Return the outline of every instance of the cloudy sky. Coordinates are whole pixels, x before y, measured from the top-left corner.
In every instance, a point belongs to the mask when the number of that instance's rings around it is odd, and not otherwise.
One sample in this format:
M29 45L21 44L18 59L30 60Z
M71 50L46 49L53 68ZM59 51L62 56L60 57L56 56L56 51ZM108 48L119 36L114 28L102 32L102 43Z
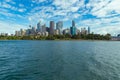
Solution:
M113 35L120 33L120 0L0 0L0 33L3 32L14 33L15 30L19 30L21 28L25 29L28 28L28 25L31 24L34 26L36 26L37 22L41 20L44 25L45 22L48 27L49 25L49 21L54 20L55 22L59 21L63 21L64 23L64 28L69 28L71 25L71 20L75 20L76 24L76 27L80 29L81 27L85 27L90 26L93 32L103 34L110 33Z

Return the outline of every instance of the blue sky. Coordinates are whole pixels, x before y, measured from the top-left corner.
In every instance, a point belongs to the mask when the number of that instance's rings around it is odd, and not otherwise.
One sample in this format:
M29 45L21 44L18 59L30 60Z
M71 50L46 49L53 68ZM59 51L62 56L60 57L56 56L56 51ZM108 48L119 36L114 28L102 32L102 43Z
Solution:
M113 35L120 33L120 0L0 0L0 33L3 32L14 33L15 30L19 30L21 28L25 29L29 28L28 25L31 24L34 26L36 26L37 22L41 20L43 25L45 22L47 26L49 26L49 22L50 20L54 20L55 22L59 21L63 21L64 23L64 28L69 28L71 25L71 20L75 20L76 24L76 27L80 29L80 28L90 26L93 32L103 34L110 33Z

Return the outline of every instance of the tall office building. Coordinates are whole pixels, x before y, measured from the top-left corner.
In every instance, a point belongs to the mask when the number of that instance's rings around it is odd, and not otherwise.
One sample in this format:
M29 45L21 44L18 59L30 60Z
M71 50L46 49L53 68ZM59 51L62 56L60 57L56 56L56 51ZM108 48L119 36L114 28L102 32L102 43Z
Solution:
M22 29L20 29L20 32L21 36L25 36L26 31Z
M90 27L88 27L88 34L90 34Z
M71 26L70 31L72 36L75 35L76 35L76 30L75 23L76 22L72 21L72 28Z
M75 26L75 22L76 21L72 20L72 27Z
M74 35L76 35L76 27L71 27L70 29L72 37Z
M41 32L41 21L39 21L37 25L37 32Z
M31 33L31 29L27 29L26 32L26 36L29 36Z
M46 24L42 25L42 32L46 32L46 25L44 25Z
M36 33L36 28L34 27L32 27L31 31L31 35L35 35Z
M50 35L54 35L54 21L50 21L50 33L49 31Z
M63 27L63 23L64 22L60 21L56 23L56 28L59 32L59 35L62 35L63 33L62 29Z
M21 35L20 31L15 31L15 36L21 36Z

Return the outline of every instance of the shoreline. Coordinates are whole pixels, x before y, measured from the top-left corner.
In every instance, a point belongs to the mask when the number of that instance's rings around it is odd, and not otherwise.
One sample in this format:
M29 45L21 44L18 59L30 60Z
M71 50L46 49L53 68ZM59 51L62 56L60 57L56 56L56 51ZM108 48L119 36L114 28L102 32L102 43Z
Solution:
M1 39L0 41L109 41L107 42L112 41L120 41L118 40L90 40L78 39L71 39L65 40L67 39L62 39L50 40L36 40L38 39L34 40L28 40L30 39L26 40L22 40L20 39L16 40L12 39L14 40L10 39L12 40L5 39L7 40L3 40Z

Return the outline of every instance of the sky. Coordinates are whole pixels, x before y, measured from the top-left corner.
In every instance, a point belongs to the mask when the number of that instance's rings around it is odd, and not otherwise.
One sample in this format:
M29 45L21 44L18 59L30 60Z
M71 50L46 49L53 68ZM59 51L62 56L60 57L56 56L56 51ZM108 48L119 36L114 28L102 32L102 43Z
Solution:
M79 29L83 28L81 27L86 27L87 29L88 25L90 27L92 32L99 34L104 34L109 33L113 35L119 34L120 32L120 0L0 0L0 33L10 33L12 34L16 31L14 30L18 30L22 28L25 29L29 28L29 25L36 26L36 24L40 21L43 23L41 24L46 24L49 28L49 21L53 21L52 20L56 22L59 21L63 21L64 23L64 28L68 28L71 26L71 22L73 19L76 23L76 27Z

